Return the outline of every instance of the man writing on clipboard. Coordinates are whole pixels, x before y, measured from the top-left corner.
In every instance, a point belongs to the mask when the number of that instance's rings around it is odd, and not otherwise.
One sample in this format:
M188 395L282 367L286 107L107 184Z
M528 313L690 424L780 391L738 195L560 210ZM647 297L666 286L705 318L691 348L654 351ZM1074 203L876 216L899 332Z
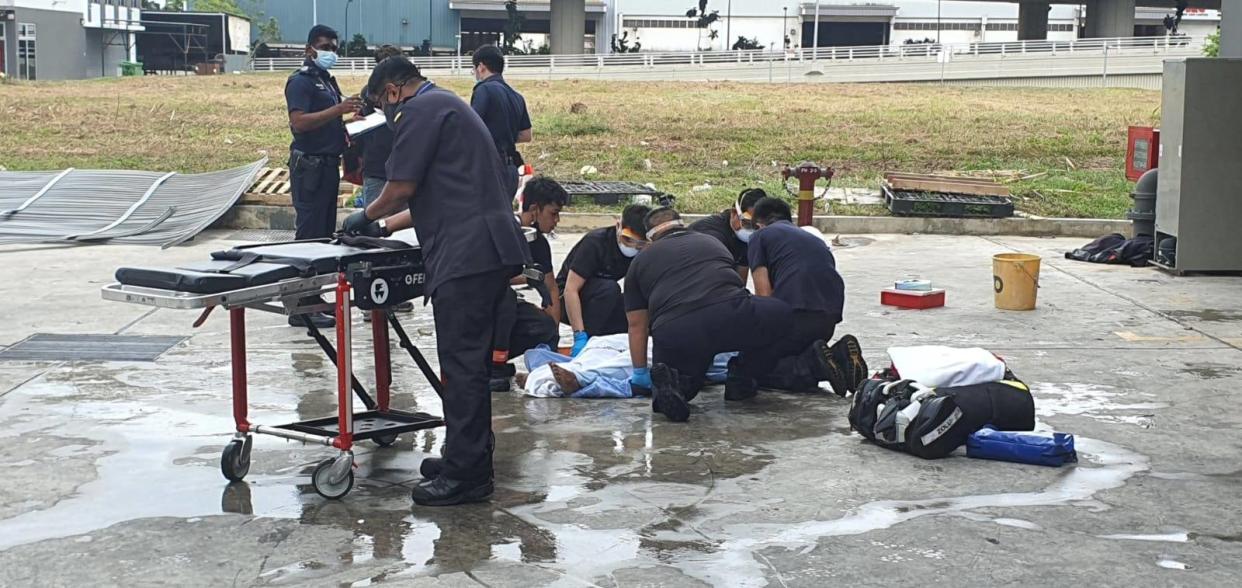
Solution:
M347 218L341 229L348 233L380 235L414 224L423 251L427 275L426 291L433 305L439 359L444 383L443 411L447 429L442 459L423 463L424 477L411 492L418 505L443 506L487 500L493 492L491 412L491 394L488 387L494 325L512 278L530 261L530 253L511 208L512 193L506 193L504 167L483 121L464 101L423 77L418 68L405 57L392 57L377 66L370 78L367 91L394 127L393 151L387 163L387 182L378 200ZM399 212L390 222L379 220Z

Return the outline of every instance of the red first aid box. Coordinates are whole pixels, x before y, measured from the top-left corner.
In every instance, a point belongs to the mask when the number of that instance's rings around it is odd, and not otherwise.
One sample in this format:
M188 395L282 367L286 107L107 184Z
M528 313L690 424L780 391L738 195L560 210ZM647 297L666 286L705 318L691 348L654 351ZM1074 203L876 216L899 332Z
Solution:
M1147 171L1158 167L1159 159L1159 130L1151 127L1143 127L1131 126L1128 130L1126 161L1126 178L1131 181L1136 181Z
M881 304L891 306L910 309L923 309L941 307L945 305L945 289L934 289L927 291L920 291L898 290L894 288L881 289Z

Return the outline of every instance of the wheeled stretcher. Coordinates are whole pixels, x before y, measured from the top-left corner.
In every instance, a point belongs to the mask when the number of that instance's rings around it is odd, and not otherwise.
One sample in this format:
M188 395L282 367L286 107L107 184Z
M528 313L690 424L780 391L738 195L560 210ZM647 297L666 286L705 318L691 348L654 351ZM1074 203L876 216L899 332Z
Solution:
M116 282L101 289L105 299L170 309L198 309L203 312L193 326L201 325L216 306L229 310L233 412L237 432L221 456L221 472L230 481L241 481L249 471L253 434L264 434L337 448L340 453L318 465L312 476L313 488L322 496L333 499L343 497L353 487L353 444L368 439L383 447L393 444L401 433L443 426L442 418L421 412L406 412L390 407L391 366L389 333L391 329L437 393L442 395L441 381L390 309L396 305L422 295L425 278L421 249L401 242L342 238L346 243L324 240L245 246L213 253L213 260L170 269L120 267L116 272ZM334 416L279 425L260 424L249 421L246 358L245 310L250 309L285 314L333 311L336 317L336 346L308 321L307 330L337 367L338 413ZM372 334L376 375L374 399L354 376L352 367L350 306L372 313ZM354 414L351 393L357 395L367 410ZM325 304L319 296L333 292L334 302Z

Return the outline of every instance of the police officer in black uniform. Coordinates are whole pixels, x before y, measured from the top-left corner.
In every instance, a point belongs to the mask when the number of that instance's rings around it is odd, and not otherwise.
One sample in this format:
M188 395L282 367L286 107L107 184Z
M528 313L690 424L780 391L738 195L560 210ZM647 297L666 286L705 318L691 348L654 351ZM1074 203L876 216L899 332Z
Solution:
M505 65L503 53L494 45L485 45L475 50L472 56L473 72L477 82L472 92L471 106L487 126L497 149L506 165L506 188L511 197L515 195L518 184L517 168L525 163L515 145L532 141L532 125L524 98L509 85L502 76Z
M341 155L346 147L347 137L342 116L358 112L362 102L356 97L344 98L336 81L328 72L337 62L337 33L328 26L316 25L308 33L305 64L287 80L285 91L290 128L293 136L289 165L292 188L292 200L296 215L296 236L298 240L331 237L336 225L337 196L339 192ZM308 315L291 315L288 323L293 326L303 326L308 318L319 328L334 327L335 319L325 312Z
M426 477L413 488L412 499L419 505L444 506L485 500L493 493L492 468L491 394L488 389L491 344L497 315L511 281L530 260L530 253L512 212L511 195L505 192L503 166L482 120L460 98L425 79L415 65L403 57L392 57L375 67L368 84L368 95L379 104L394 127L393 151L387 165L387 183L378 200L347 218L342 230L352 233L375 234L378 220L408 208L421 244L427 273L426 291L433 305L438 351L444 387L443 406L446 430L443 458L421 468Z

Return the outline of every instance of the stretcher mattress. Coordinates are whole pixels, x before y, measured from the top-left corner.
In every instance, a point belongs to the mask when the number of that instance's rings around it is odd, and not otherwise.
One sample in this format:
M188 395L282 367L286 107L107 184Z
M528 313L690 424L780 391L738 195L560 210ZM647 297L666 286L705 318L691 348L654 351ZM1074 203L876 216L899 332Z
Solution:
M288 279L343 271L355 264L366 263L379 267L422 267L421 250L413 247L397 249L371 248L332 243L325 240L244 246L212 253L213 260L186 264L175 268L121 267L115 273L116 280L124 285L202 294L213 294L269 284Z

